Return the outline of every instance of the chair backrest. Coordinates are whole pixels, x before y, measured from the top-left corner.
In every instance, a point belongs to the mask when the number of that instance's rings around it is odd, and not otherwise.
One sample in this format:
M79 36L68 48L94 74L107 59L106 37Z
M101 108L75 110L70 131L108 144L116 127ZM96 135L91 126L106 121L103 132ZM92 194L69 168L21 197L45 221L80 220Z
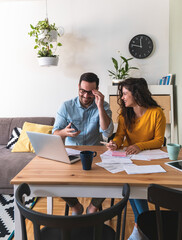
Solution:
M163 238L162 216L161 218L160 207L165 208L173 211L178 212L178 228L177 239L182 239L182 191L180 191L166 187L160 185L152 184L151 184L148 189L148 200L149 202L154 204L155 205L156 213L156 217L158 232L158 239L165 239Z
M128 184L124 184L121 198L123 196L122 200L115 205L107 209L91 214L87 214L79 216L62 216L45 214L37 212L24 206L23 201L23 196L25 193L28 197L30 194L30 189L27 184L23 183L16 189L15 199L20 212L21 218L22 232L22 236L23 240L27 240L27 235L25 225L25 220L26 218L33 222L34 232L34 238L37 240L41 239L40 236L40 224L48 228L57 228L61 235L63 240L71 239L70 237L70 233L73 228L81 228L94 227L94 235L95 235L93 239L102 239L101 234L102 236L102 229L104 222L111 219L117 215L117 225L116 230L115 239L119 239L120 235L121 217L123 209L124 209L124 217L123 222L124 220L123 231L125 227L126 208L129 197L130 192L130 188ZM124 236L121 238L124 239ZM54 238L49 238L52 239Z

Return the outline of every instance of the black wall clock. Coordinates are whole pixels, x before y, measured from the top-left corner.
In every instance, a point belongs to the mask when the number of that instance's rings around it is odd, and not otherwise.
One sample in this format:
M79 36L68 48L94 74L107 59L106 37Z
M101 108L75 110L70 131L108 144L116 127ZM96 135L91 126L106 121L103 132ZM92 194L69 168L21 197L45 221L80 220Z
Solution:
M131 40L129 44L129 50L131 55L136 58L141 59L148 57L152 52L153 50L153 43L152 39L148 36L143 34L139 34L139 35L134 36Z

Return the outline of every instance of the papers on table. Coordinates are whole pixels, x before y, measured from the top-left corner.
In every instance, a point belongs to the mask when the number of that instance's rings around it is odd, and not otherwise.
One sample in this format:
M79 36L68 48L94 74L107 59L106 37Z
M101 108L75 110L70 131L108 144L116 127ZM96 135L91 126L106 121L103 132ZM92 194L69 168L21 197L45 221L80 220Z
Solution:
M131 159L134 160L144 160L149 161L155 159L159 159L168 158L168 153L165 152L159 149L156 149L152 150L146 150L140 152L140 153L133 155L132 155Z
M158 165L137 166L130 160L142 160L149 161L153 159L157 159L168 158L168 153L164 152L159 149L154 149L156 150L146 150L139 153L135 155L128 155L124 158L124 151L109 151L109 150L100 155L102 162L98 163L96 163L97 165L104 168L108 171L112 173L117 173L125 170L128 174L143 174L148 173L167 172L159 165ZM113 155L113 152L120 152L118 153L114 153Z
M65 148L67 152L68 156L73 155L78 155L81 153L79 152L81 151L70 148Z
M128 165L130 164L126 165L125 164L124 169L127 173L128 174L141 174L152 173L156 173L167 172L159 165L147 165L139 166L132 164Z
M117 173L123 171L124 171L124 166L127 165L131 165L129 164L123 164L121 163L113 164L101 162L95 164L97 165L104 168L108 171L112 173ZM135 164L130 164L133 165Z
M100 155L101 159L103 163L119 163L117 164L121 163L119 164L124 163L132 163L131 159L130 161L130 156L125 157L117 156L112 156L112 151L108 151L110 150L107 151Z

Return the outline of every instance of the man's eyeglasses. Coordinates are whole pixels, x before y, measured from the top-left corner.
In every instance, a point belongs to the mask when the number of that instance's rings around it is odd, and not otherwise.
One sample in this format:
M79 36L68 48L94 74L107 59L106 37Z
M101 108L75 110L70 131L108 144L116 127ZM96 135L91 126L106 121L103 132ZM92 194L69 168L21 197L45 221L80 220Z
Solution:
M87 91L83 89L79 89L79 92L83 95L87 93L88 95L93 96L95 95L91 92L93 91Z

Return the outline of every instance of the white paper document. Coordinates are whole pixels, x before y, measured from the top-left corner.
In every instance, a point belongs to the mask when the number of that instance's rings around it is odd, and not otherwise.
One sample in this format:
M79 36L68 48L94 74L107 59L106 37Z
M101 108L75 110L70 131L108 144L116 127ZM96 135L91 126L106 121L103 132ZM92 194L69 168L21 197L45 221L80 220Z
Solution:
M127 164L113 164L100 162L95 164L97 165L104 168L108 171L112 173L117 173L123 171L124 171L124 166Z
M65 148L67 152L68 156L73 155L78 155L81 153L79 152L81 151L70 148Z
M147 165L139 166L132 164L128 164L124 166L124 170L128 173L126 174L141 174L156 173L167 172L159 165Z
M129 159L131 158L124 157L120 158L122 157L111 157L113 156L109 157L105 156L103 157L101 157L102 162L105 163L115 164L119 164L123 163L121 164L128 163L126 164L131 163L133 162Z
M124 157L116 156L112 156L112 151L108 151L110 150L107 151L100 155L101 159L103 163L111 163L116 164L114 163L121 164L128 163L132 163L131 159L130 161L130 156Z
M139 153L131 156L131 159L134 160L142 160L149 161L155 159L159 159L168 158L168 153L165 152L159 149L155 149L153 150L146 150L142 151Z

